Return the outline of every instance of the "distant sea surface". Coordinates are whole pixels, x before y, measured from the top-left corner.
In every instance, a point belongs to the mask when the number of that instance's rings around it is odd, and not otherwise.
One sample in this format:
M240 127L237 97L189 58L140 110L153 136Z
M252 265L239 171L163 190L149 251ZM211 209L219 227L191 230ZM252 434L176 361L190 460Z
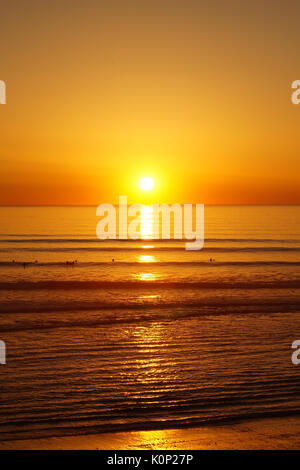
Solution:
M128 241L101 241L96 238L96 207L0 207L0 339L6 341L7 365L0 365L0 440L116 431L157 429L229 422L239 419L294 415L300 413L300 366L291 364L292 342L300 337L300 206L207 206L205 210L205 243L202 251L186 251L182 241L151 240L151 214L147 213L143 222L144 240Z

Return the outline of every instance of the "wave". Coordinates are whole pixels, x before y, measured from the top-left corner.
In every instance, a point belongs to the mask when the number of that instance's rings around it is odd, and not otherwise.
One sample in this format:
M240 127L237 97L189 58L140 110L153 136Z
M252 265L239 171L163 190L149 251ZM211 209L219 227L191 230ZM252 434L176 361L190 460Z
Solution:
M155 261L147 263L147 265L156 266L199 266L252 266L300 266L300 261L230 261L218 262L214 261L213 263L208 261L185 261L181 262L177 261ZM123 266L139 266L145 264L138 261L113 261L113 265L111 260L107 261L93 262L50 262L30 262L26 261L22 262L8 261L0 262L0 267L25 267L34 267L61 267L65 268L67 266L69 267L84 268L102 266Z
M191 301L168 303L160 303L155 305L151 303L130 304L126 303L97 303L88 302L84 303L76 302L45 304L20 303L6 308L2 306L0 310L0 315L11 316L21 314L23 318L14 323L1 321L0 332L6 332L46 330L51 330L59 328L91 328L124 324L146 324L157 321L171 321L186 320L197 318L237 315L255 315L299 313L299 303L288 301L273 302L269 300L257 302L255 301L244 304L240 302L224 301L220 302L214 301ZM32 313L40 315L38 319L32 319ZM49 314L54 314L55 318L48 318ZM88 318L90 312L92 317ZM56 316L61 313L61 317ZM97 316L93 315L97 312Z
M165 239L160 238L156 239L121 240L117 239L113 240L102 241L94 237L84 237L80 236L76 237L73 236L68 238L64 237L58 237L55 235L27 235L25 234L20 236L23 238L0 238L0 243L108 243L120 243L124 244L128 243L147 242L177 243L184 242L187 240ZM235 243L233 242L242 243L250 242L253 243L300 243L300 239L292 239L288 238L284 239L262 238L205 238L205 242L210 242ZM6 234L1 236L12 237L17 237L21 235Z
M141 409L139 414L141 419L140 421L128 420L121 422L118 418L116 422L107 423L108 419L106 413L103 417L91 412L88 416L86 412L82 417L72 416L72 422L70 427L70 416L58 418L59 417L46 419L42 417L35 419L36 425L35 429L32 429L32 420L18 420L9 424L10 430L7 429L8 425L0 425L0 441L15 440L23 440L35 438L43 438L80 435L86 435L119 432L126 432L171 429L183 429L211 425L233 424L250 420L286 417L291 417L300 415L300 407L296 405L281 409L274 404L270 409L259 409L255 411L252 409L240 411L239 409L217 414L209 415L203 412L203 416L174 417L170 419L155 417L151 417L147 412L147 420L145 417L146 409ZM126 417L130 416L135 417L135 410L130 410L126 412ZM158 408L156 413L161 414L161 408ZM181 415L179 406L177 414ZM120 413L124 413L123 408Z
M0 282L0 290L39 290L43 289L52 290L61 290L112 289L135 289L139 288L156 289L201 289L265 289L300 289L300 280L287 280L265 281L232 281L228 282L224 281L189 281L185 279L184 281L161 281L157 280L153 281L146 280L114 281L105 280L99 281L88 280L88 281L73 280L61 281L38 281L34 282L30 281L4 282Z
M133 247L117 246L116 247L110 246L100 245L97 247L76 246L76 247L22 247L0 248L0 252L4 253L19 252L19 251L26 252L44 252L53 253L64 252L66 253L71 252L75 253L76 252L120 252L132 251L145 252L158 252L165 251L169 252L176 251L183 251L185 248L183 241L181 246L153 247L145 249L140 246ZM278 246L252 247L205 247L201 249L201 252L210 253L250 252L300 252L300 247L282 247Z

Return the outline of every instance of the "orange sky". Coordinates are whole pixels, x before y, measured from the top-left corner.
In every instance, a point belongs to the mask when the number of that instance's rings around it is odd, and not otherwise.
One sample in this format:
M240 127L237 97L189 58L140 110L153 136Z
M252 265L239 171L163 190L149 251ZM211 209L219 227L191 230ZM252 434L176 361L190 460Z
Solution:
M127 195L131 202L139 202L138 179L146 174L152 176L157 184L152 195L153 202L234 203L300 203L299 167L300 143L300 107L291 103L291 82L300 78L299 65L300 30L299 25L300 3L294 0L240 1L153 0L149 1L101 0L20 1L12 0L1 5L0 53L1 60L0 77L7 85L7 104L0 106L0 145L1 168L0 204L99 204L103 202L117 202L119 194Z

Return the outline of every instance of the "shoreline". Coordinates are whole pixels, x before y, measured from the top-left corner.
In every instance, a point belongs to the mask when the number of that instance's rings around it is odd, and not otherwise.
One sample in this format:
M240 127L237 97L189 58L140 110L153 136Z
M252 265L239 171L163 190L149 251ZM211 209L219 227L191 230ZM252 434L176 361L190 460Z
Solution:
M149 431L135 431L73 436L54 437L35 439L0 441L0 450L263 450L300 449L300 416L289 417L268 418L249 420L232 424L225 424L186 428Z

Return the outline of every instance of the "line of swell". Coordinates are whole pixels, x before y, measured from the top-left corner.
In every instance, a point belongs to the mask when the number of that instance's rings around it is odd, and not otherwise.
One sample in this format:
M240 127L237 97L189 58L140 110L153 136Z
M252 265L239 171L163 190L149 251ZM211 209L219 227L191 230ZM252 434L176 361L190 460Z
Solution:
M22 247L0 248L0 252L4 253L8 253L20 251L25 252L47 252L51 253L60 252L94 252L92 253L101 252L122 252L129 251L148 252L165 251L169 252L176 251L183 251L185 248L184 243L180 246L156 247L147 248L147 250L141 247L125 247L115 246L117 247L101 245L93 247L84 247L80 246L72 247ZM218 252L222 253L239 252L300 252L300 247L269 246L261 247L204 247L200 252L213 253Z
M191 266L267 266L300 266L300 261L279 261L228 261L220 262L198 261L156 261L146 264L153 266L171 266L173 265L178 267ZM70 262L14 262L9 261L0 262L0 267L23 267L24 263L28 266L45 267L64 267L68 266L86 268L91 267L112 265L112 262L110 261L92 262L78 262L70 265ZM113 266L141 266L143 263L135 261L114 261Z
M230 302L202 301L176 303L161 303L157 305L145 303L137 304L119 303L115 304L91 303L78 303L74 302L53 305L49 304L30 305L22 304L12 306L7 308L1 306L0 313L8 316L17 314L30 315L28 320L24 319L15 323L1 323L0 332L21 331L29 330L83 327L95 327L111 325L145 323L156 321L165 321L184 320L193 318L226 315L262 315L278 313L299 313L299 303L262 301L257 302L253 301L246 304ZM105 314L104 317L88 318L88 312L111 312L119 311L119 316ZM43 314L56 313L63 312L61 319L46 319ZM78 314L78 318L68 318L67 313ZM39 314L39 319L32 320L31 313ZM84 312L86 316L79 315ZM127 315L128 310L131 315Z
M45 237L36 236L37 238L31 238L34 236L21 235L22 238L0 238L0 243L104 243L97 238L91 237L83 238L79 237L65 238L61 238L54 236L48 235ZM234 243L234 242L241 243L247 242L260 243L267 243L265 242L274 243L300 243L300 239L282 239L260 238L206 238L205 241L208 242L218 242L227 243L225 242ZM140 241L170 243L177 243L182 240L170 239L159 239L156 239L122 240L117 239L113 240L107 240L106 242L112 243L116 242L124 244L129 243L135 243ZM5 235L8 237L14 237L14 235Z
M183 289L248 289L300 289L300 280L287 280L265 281L226 282L202 281L150 281L137 280L127 281L110 281L106 280L100 281L85 281L69 280L67 281L39 281L33 282L29 281L5 282L0 282L0 290L22 290L51 289L55 290L64 289L62 290L71 289L77 290L80 289L87 289L124 288L128 289L137 288L145 288L149 289L153 288L174 289L178 288Z
M0 441L14 440L15 439L21 440L32 439L33 437L40 438L56 437L74 435L74 430L76 430L76 435L83 435L96 434L125 431L139 431L169 429L179 429L192 428L200 426L227 424L247 421L249 420L258 419L286 417L300 415L300 408L296 405L281 409L274 408L255 411L251 410L247 411L217 416L206 416L193 418L192 416L176 419L164 419L158 420L154 418L135 422L131 421L120 423L121 422L113 423L93 424L93 420L98 420L97 415L93 418L89 417L89 424L86 424L88 418L78 419L72 418L72 426L68 425L61 427L50 425L55 420L51 420L48 427L44 424L42 428L33 430L26 427L31 424L31 421L26 421L11 431L3 430L4 425L1 425ZM68 422L67 419L56 419L56 422Z

